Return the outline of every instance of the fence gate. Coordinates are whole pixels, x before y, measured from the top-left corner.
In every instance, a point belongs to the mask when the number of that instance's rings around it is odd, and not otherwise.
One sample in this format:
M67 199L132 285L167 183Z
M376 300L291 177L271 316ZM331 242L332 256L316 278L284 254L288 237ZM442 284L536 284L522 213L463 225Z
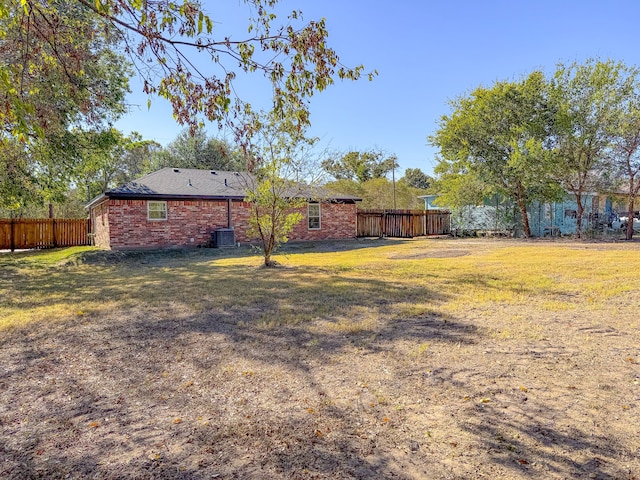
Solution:
M386 236L391 237L410 238L420 236L446 234L450 233L450 212L442 210L357 210L357 237L381 237Z
M87 219L0 219L0 249L21 249L62 247L90 245L90 239L89 232L90 224Z

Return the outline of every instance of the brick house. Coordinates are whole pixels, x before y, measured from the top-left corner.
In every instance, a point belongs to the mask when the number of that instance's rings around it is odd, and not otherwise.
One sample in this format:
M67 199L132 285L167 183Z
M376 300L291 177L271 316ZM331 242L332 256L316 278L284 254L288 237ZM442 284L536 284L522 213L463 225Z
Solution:
M218 233L225 232L225 241L239 242L243 243L255 240L247 235L250 204L245 201L246 186L254 179L247 173L175 168L164 168L102 194L88 204L95 245L110 249L151 248L208 245ZM330 195L320 200L308 199L306 207L301 209L304 218L289 235L290 240L315 240L352 238L356 236L356 202L361 199L345 195Z

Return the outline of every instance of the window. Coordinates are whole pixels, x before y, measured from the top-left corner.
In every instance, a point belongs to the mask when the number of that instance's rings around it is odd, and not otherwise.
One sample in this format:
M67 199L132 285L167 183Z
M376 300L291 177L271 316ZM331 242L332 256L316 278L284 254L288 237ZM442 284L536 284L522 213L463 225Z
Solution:
M320 218L321 214L320 209L320 203L308 203L308 229L321 229L321 223Z
M148 205L148 220L155 220L153 221L162 220L167 220L167 203L164 201L149 201L147 205Z

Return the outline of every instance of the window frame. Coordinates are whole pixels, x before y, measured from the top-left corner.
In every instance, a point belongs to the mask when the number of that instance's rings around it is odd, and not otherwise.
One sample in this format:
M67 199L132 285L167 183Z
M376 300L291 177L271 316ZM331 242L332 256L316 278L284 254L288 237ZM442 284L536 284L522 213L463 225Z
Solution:
M147 200L147 221L167 221L168 215L167 201ZM156 218L151 216L151 212L159 212L164 213L164 216L160 218ZM152 209L151 206L152 204L161 205L164 207L160 209Z
M307 208L307 222L308 230L321 230L322 225L321 216L322 218L321 209L321 202L309 202ZM311 215L311 206L317 206L317 214ZM312 227L311 224L312 219L317 219L317 227L315 226Z

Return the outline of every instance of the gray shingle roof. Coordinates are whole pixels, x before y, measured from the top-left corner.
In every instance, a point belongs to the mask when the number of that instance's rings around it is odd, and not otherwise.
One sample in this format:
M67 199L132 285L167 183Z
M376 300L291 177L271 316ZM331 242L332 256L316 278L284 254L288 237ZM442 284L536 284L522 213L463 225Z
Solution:
M240 199L245 198L247 187L255 183L255 178L247 172L237 172L176 168L167 167L108 191L90 203L89 207L97 203L104 197L121 198L207 198L216 199L225 198ZM318 191L309 197L321 195L325 198L344 201L358 201L362 199L353 196L330 194Z
M244 198L247 185L251 184L253 177L247 173L207 170L175 168L164 168L106 192L107 196L175 196L184 197L182 196L233 198Z

